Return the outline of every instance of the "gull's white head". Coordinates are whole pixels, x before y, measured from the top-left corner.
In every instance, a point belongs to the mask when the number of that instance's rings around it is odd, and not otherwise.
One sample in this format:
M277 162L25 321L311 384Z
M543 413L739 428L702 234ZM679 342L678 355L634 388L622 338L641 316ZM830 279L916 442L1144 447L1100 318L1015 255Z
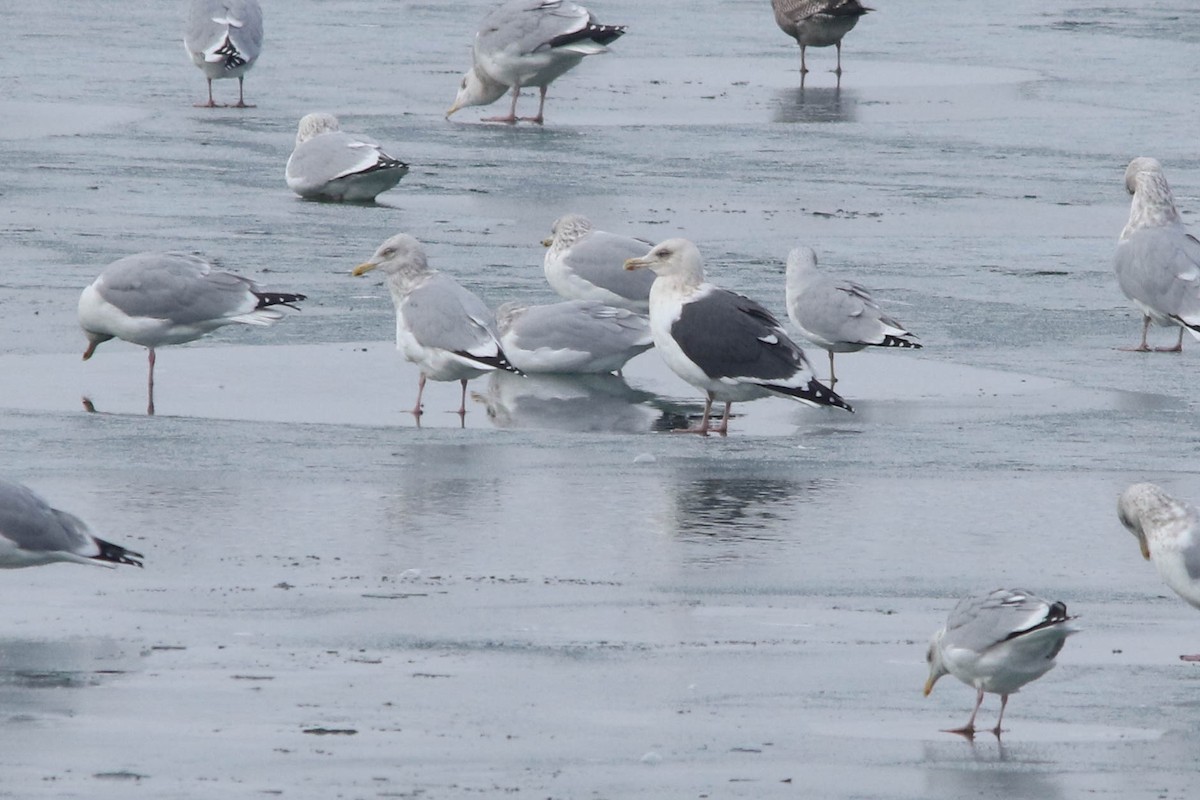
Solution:
M590 219L578 214L567 214L556 219L552 226L552 236L542 241L543 246L552 247L558 250L565 249L592 231L593 227Z
M304 116L299 122L296 140L296 147L318 135L329 132L336 132L340 130L340 125L338 120L334 115L326 113L311 113Z
M801 246L792 249L788 255L786 269L786 283L789 288L789 294L793 290L802 288L818 276L817 259L816 253L811 247Z
M370 259L354 268L351 273L355 278L377 269L384 274L395 296L397 291L402 292L419 278L430 273L425 252L419 241L413 236L402 233L394 236L382 243Z
M1148 483L1139 483L1130 486L1121 495L1118 502L1118 516L1123 525L1137 538L1142 555L1147 560L1151 559L1150 538L1162 527L1180 519L1187 514L1184 506L1156 485Z
M681 238L672 238L655 245L645 256L627 259L624 266L627 271L644 268L651 269L657 276L677 279L684 283L700 284L704 281L703 263L698 248L689 240Z
M928 696L932 691L937 681L943 676L950 673L943 661L941 647L941 641L946 631L942 627L932 638L927 653L926 659L929 666L929 674L923 690L924 696Z
M496 101L508 91L508 86L493 80L474 67L463 75L455 101L445 114L447 118L464 107L488 105Z
M1125 184L1127 191L1133 196L1129 220L1120 238L1125 239L1141 228L1163 226L1180 221L1171 190L1163 172L1162 166L1155 158L1139 157L1132 160L1126 169Z

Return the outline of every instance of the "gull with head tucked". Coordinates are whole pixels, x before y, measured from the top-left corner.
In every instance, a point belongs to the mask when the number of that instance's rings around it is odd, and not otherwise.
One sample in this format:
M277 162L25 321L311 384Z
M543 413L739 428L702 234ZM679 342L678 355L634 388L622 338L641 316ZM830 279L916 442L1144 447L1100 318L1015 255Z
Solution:
M407 164L386 154L377 142L366 136L341 131L339 121L333 114L311 113L300 119L294 149L286 164L285 177L288 187L303 198L341 202L372 202L381 193L395 187L408 170Z
M1165 327L1179 327L1176 346L1154 349L1161 352L1181 352L1184 330L1200 340L1200 240L1187 232L1176 208L1172 193L1159 162L1152 158L1140 157L1132 160L1125 173L1125 186L1132 197L1129 221L1121 233L1114 259L1114 268L1121 290L1139 309L1144 317L1141 341L1136 347L1124 349L1148 353L1147 335L1151 323Z

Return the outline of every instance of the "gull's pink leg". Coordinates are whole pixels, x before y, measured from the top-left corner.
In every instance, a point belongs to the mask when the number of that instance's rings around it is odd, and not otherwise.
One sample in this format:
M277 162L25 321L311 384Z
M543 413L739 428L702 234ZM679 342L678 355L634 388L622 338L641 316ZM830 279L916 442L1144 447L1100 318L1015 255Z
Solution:
M244 92L243 88L244 76L238 76L239 86L239 99L237 103L234 107L241 108L254 108L255 106L251 104L246 104L244 101Z
M468 379L460 379L462 389L462 393L460 405L460 409L458 411L459 417L465 417L466 409L465 403L466 399Z
M1118 349L1123 351L1132 352L1149 352L1150 349L1147 343L1147 338L1149 327L1152 319L1148 316L1144 316L1144 320L1141 341L1139 345L1131 348L1127 347Z
M148 361L149 365L148 378L148 402L147 415L155 415L154 394L154 371L156 360L156 356L155 349L152 347L148 349Z
M721 423L717 431L720 436L727 436L728 425L732 403L727 401L725 404L724 412L722 418Z
M194 104L195 107L202 107L213 108L217 107L213 98L212 87L212 78L207 79L208 91L208 99L207 103Z
M806 45L800 45L802 60L801 68L801 72L802 76L808 73L808 69L806 65Z
M422 372L419 378L419 382L418 393L415 407L411 411L412 414L419 419L423 412L422 407L422 397L426 382L426 375Z
M522 118L522 119L539 125L544 124L544 118L543 113L547 90L547 86L541 86L539 94L539 108L536 116L532 117Z
M1193 654L1189 655L1180 655L1180 660L1188 662L1200 662L1200 654Z
M516 113L517 101L519 96L520 88L519 84L512 87L512 100L509 114L505 117L496 117L482 118L486 122L501 122L514 125L517 121Z
M837 65L835 70L835 74L840 78L842 71L840 59L840 55L841 45L840 41L836 43L835 42L837 54Z
M696 433L707 436L709 428L709 421L713 399L711 392L706 395L706 401L701 422L699 426L685 429L677 429L672 432L679 433Z
M830 366L830 381L829 385L832 390L837 381L834 370L834 353L831 349L828 353Z
M1006 694L1001 694L1001 706L999 716L995 727L992 729L992 733L998 738L1001 736L1001 724L1009 696Z
M972 740L975 732L975 720L979 709L984 699L984 691L981 689L977 689L977 700L971 715L969 719L965 725L956 729L947 729L943 731L958 734Z
M1177 343L1174 347L1166 348L1154 348L1155 352L1163 352L1182 353L1182 344L1184 333L1184 329L1181 325L1179 328L1179 333Z

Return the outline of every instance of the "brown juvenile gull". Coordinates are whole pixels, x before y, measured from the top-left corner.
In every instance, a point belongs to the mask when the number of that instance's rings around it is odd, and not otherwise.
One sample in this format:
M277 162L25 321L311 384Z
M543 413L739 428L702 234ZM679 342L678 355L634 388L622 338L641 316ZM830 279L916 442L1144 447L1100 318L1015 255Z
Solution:
M776 318L764 307L746 297L705 282L701 255L692 241L676 238L657 244L647 255L626 261L626 269L650 268L656 275L649 297L650 326L655 345L665 362L679 377L707 393L701 425L688 431L707 435L713 400L726 403L718 433L726 435L732 403L774 395L785 396L813 406L835 406L851 412L850 404L817 381L802 350L790 339Z
M70 562L114 568L118 563L142 567L142 555L95 536L85 522L72 514L52 507L41 497L23 485L0 479L0 568L17 568L43 565L58 562Z
M78 305L78 318L89 343L83 355L84 361L90 359L99 344L117 338L148 348L148 414L154 414L154 371L157 347L193 341L223 326L235 323L260 326L271 325L285 316L276 306L296 309L295 303L307 298L302 294L263 291L254 281L220 269L204 257L176 252L146 252L125 257L110 264L81 294Z
M802 59L801 71L802 75L808 72L805 59L805 51L808 46L818 47L837 46L837 65L835 72L839 77L842 73L840 58L841 41L845 34L855 27L860 17L873 10L864 6L857 0L771 0L777 24L783 31L794 38L800 46Z
M646 254L653 245L648 241L595 229L589 219L579 214L567 214L558 218L552 225L552 236L541 243L548 248L544 258L544 274L552 289L566 299L593 300L643 313L648 311L650 289L654 282L654 275L649 272L630 272L624 269L625 260Z
M216 107L212 92L212 80L237 78L239 84L239 98L235 106L241 108L253 107L245 103L243 89L244 77L260 55L263 38L263 25L262 12L258 0L193 0L190 6L188 24L183 42L195 65L204 72L208 87L208 102L196 105L204 107Z
M447 275L429 268L426 255L420 243L411 235L400 233L383 242L369 260L355 267L350 274L360 276L378 268L384 275L396 310L396 343L406 359L420 367L418 394L412 413L419 418L423 412L421 401L427 379L438 381L459 381L463 389L458 415L465 418L467 384L469 379L497 369L516 372L502 349L492 313L480 298L463 287Z
M885 347L921 348L914 335L902 327L900 323L884 313L866 288L855 282L829 277L818 270L816 254L811 247L798 247L789 252L786 271L786 303L788 315L804 337L828 352L830 371L830 386L835 385L834 352L856 352L868 346Z
M1078 631L1070 622L1065 604L1060 601L1051 603L1021 589L999 589L966 597L953 608L944 627L934 634L927 653L929 673L923 692L927 697L942 676L950 674L977 690L976 704L965 726L947 731L971 738L975 731L975 719L986 692L1001 694L1001 709L993 734L999 738L1004 711L1010 695L1055 667L1055 659L1069 635Z
M1125 173L1125 185L1132 198L1129 221L1121 233L1114 260L1114 267L1121 290L1142 311L1144 318L1141 342L1135 347L1122 349L1148 353L1147 335L1151 322L1164 327L1179 327L1177 344L1169 348L1153 348L1160 352L1181 352L1184 330L1200 340L1200 242L1184 228L1170 189L1159 162L1152 158L1140 157L1132 160Z
M1200 513L1189 503L1173 498L1155 484L1139 483L1131 486L1122 493L1118 506L1118 516L1127 529L1137 537L1143 557L1153 562L1162 580L1192 607L1200 608ZM1200 661L1200 654L1180 656L1184 661Z
M454 103L446 113L447 118L465 106L490 105L511 89L512 101L508 116L484 119L512 124L517 123L516 108L521 87L536 86L541 91L537 116L522 119L542 125L547 86L562 74L579 64L585 56L608 52L607 45L624 34L625 26L601 25L586 8L566 0L511 0L497 7L484 18L473 45L473 66L463 77Z

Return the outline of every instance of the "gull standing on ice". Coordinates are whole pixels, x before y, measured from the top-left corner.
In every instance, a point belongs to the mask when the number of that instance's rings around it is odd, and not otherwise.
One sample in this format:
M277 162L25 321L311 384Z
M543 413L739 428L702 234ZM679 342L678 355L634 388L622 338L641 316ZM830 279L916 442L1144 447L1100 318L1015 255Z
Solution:
M401 233L386 240L369 260L355 267L351 274L358 277L378 268L384 275L396 309L396 343L406 359L420 367L418 395L412 413L419 419L423 412L421 400L427 379L438 381L461 381L462 397L458 415L465 417L467 384L469 379L497 369L516 372L501 346L492 313L480 298L464 288L451 277L429 268L424 250L414 237Z
M70 562L114 568L118 563L142 567L141 554L96 537L85 522L70 513L51 507L44 499L23 485L0 479L0 568L17 568L43 565L58 562Z
M648 312L650 291L655 276L648 272L630 272L623 268L627 259L645 255L654 243L594 229L590 220L579 214L568 214L557 219L552 226L552 236L541 241L548 249L544 258L544 270L547 281L557 294L568 299L593 300L643 313Z
M112 263L82 292L78 305L78 317L89 343L83 355L84 360L89 360L100 343L116 338L148 348L148 414L154 414L154 371L157 347L193 341L223 326L235 323L262 326L270 325L286 316L275 305L296 309L295 303L307 298L302 294L262 291L254 281L219 269L203 257L181 253L148 252L127 256Z
M446 113L447 118L465 106L487 105L496 101L511 88L512 102L508 116L484 119L512 124L517 123L516 108L521 87L536 86L541 91L537 116L524 119L541 125L548 84L581 62L585 56L608 52L607 45L625 33L625 26L601 25L587 9L568 0L511 0L497 7L485 17L476 35L473 47L473 66L463 77L454 103Z
M1139 156L1131 161L1125 173L1126 190L1133 195L1129 220L1121 234L1114 260L1114 267L1121 290L1143 313L1144 321L1141 341L1137 347L1123 349L1148 353L1147 335L1151 322L1164 327L1178 326L1178 343L1172 348L1153 348L1161 352L1181 352L1184 330L1200 340L1200 240L1186 231L1175 205L1172 193L1158 160Z
M212 92L212 80L237 78L239 85L239 99L234 107L242 108L253 107L244 102L243 84L245 75L254 64L260 54L263 38L262 12L258 0L192 0L184 45L196 66L204 72L208 86L208 101L197 105L201 107L216 107Z
M810 247L798 247L789 252L786 270L786 303L788 315L804 337L828 352L830 371L830 387L834 386L837 380L834 371L834 352L858 352L867 346L921 348L914 335L906 330L894 319L884 314L867 289L858 283L829 277L818 271L816 253Z
M1121 496L1118 505L1118 515L1121 521L1137 538L1144 558L1153 562L1163 581L1192 607L1200 608L1200 513L1190 504L1173 498L1156 485L1145 483L1131 485ZM1200 661L1200 654L1180 656L1184 661Z
M511 302L500 306L495 313L502 348L515 367L525 373L608 373L620 370L628 360L654 346L647 317L628 310L586 300L571 300L547 305L528 305Z
M998 589L991 592L969 596L960 601L950 613L946 625L933 636L927 655L929 674L923 693L928 696L941 676L950 674L977 690L976 704L965 726L947 731L971 738L975 731L975 719L986 692L1001 694L1001 709L993 734L1000 737L1002 718L1010 695L1055 667L1055 659L1069 635L1078 631L1070 622L1065 604L1060 601L1051 603L1021 589Z
M856 25L860 17L873 10L864 6L857 0L772 0L772 5L778 26L787 34L793 37L800 46L802 59L801 72L802 76L808 72L805 59L805 51L808 46L818 47L837 46L837 66L834 73L840 77L842 73L840 55L842 38Z
M650 293L650 324L655 345L665 362L680 378L706 392L706 402L700 426L688 431L707 435L713 400L726 403L718 434L727 434L731 403L778 394L815 406L835 406L851 412L851 406L816 380L802 350L790 339L776 318L765 308L746 297L705 282L700 252L691 241L677 238L661 242L643 257L626 260L625 269L650 268L657 276Z
M394 187L408 171L408 165L384 153L378 143L368 137L342 132L338 120L334 115L323 113L310 113L300 120L294 149L286 165L285 176L288 187L303 198L336 201L373 202L377 195Z

